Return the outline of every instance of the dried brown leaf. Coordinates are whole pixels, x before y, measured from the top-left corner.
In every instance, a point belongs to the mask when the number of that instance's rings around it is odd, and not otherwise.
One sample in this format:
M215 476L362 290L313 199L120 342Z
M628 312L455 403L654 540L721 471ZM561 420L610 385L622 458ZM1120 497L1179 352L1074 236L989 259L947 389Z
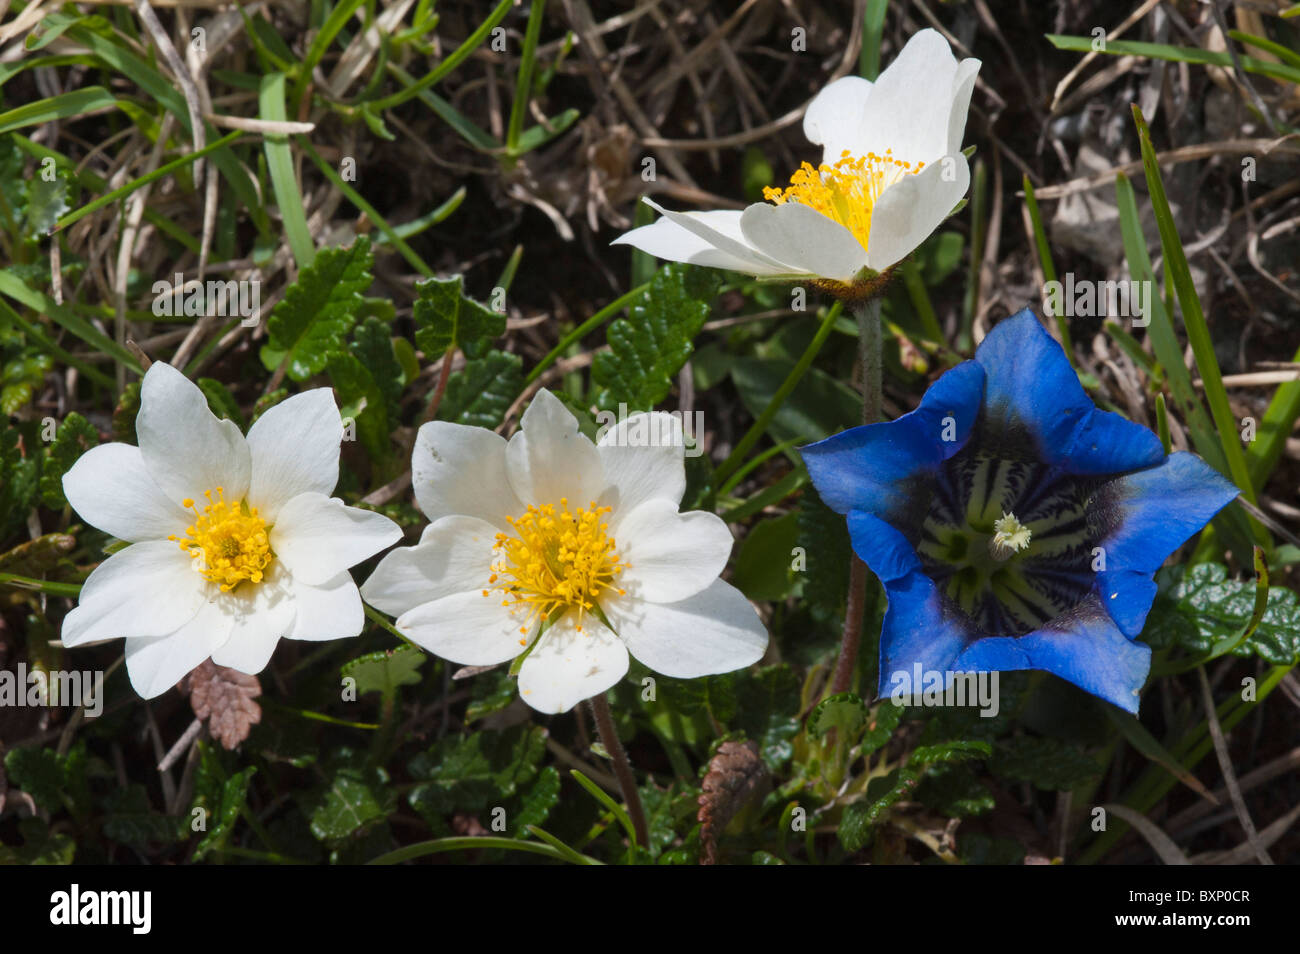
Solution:
M728 741L721 744L710 762L702 784L702 792L698 799L699 804L698 819L701 824L702 864L717 864L717 840L727 825L745 803L769 782L768 771L760 756L757 742L751 740L746 742Z
M191 705L196 717L206 722L210 734L228 750L232 750L248 737L252 726L260 722L262 714L260 706L254 701L262 692L258 677L214 664L209 658L187 676L182 684L189 690Z

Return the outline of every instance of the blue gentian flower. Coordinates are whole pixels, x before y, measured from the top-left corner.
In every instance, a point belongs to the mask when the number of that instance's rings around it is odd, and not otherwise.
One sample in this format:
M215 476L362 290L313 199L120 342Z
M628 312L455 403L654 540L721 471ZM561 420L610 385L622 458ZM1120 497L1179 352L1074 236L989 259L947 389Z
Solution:
M884 695L893 673L912 672L917 663L927 673L1037 669L1053 673L1134 714L1150 665L1150 647L1136 641L1157 591L1152 576L1168 556L1237 496L1237 488L1191 453L1165 454L1159 438L1148 429L1092 405L1063 351L1027 309L999 323L978 347L975 357L946 372L929 388L917 409L891 422L852 428L801 450L813 482L825 503L846 516L854 551L882 581L889 601L880 642L880 686Z

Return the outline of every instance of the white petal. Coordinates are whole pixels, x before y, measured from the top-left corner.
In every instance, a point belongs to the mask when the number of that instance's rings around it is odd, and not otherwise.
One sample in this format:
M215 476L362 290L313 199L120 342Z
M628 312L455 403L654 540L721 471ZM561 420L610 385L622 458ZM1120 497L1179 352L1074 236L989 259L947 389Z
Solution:
M293 575L309 584L320 584L401 539L401 530L393 521L375 512L347 506L340 500L313 491L296 496L283 506L270 534L271 548Z
M247 500L268 523L274 523L282 506L299 494L313 492L329 495L337 483L341 442L343 434L342 422L331 388L317 388L290 397L265 412L250 428L247 438L251 459L251 479Z
M477 589L471 592L459 593L423 604L405 613L396 620L396 628L415 643L443 658L462 665L482 666L493 665L512 659L524 650L527 636L520 632L520 621L509 613L499 592L491 592L486 597Z
M934 29L925 29L912 36L898 56L879 76L859 120L857 138L867 150L882 154L889 149L896 160L932 162L936 157L946 154L957 64L946 39Z
M454 515L441 518L427 527L416 546L396 549L385 555L361 589L361 596L369 603L386 614L398 616L420 605L458 593L480 590L487 585L494 556L493 547L497 530L493 525L474 517Z
M478 517L504 530L510 529L504 518L516 515L524 509L511 486L506 469L506 439L484 428L436 421L424 424L418 431L412 455L412 483L417 503L429 520L436 521L447 515L462 514Z
M217 603L205 603L197 616L175 632L165 636L127 639L125 646L126 665L131 683L139 695L147 699L161 694L173 686L206 659L228 636L232 623Z
M143 379L140 410L136 419L136 431L145 464L156 483L177 504L186 498L198 498L205 491L223 487L226 501L239 501L247 494L250 477L250 456L247 444L237 425L228 420L219 420L212 413L202 392L179 371L164 363L154 362Z
M945 154L960 152L969 110L969 105L976 81L976 76L982 64L979 59L967 58L959 61L953 85L952 104L950 109Z
M818 276L841 281L850 281L866 263L867 251L846 227L811 208L796 202L786 202L779 206L762 203L751 205L742 213L741 226L750 242L770 255L777 256L797 269Z
M731 270L758 276L786 274L792 270L780 263L772 262L749 246L739 230L739 211L727 210L681 213L664 210L649 200L645 201L664 215L652 224L635 229L621 236L610 244L629 244L659 258Z
M258 584L246 584L217 598L233 622L229 638L211 653L213 663L255 675L265 669L280 638L292 631L295 615L295 602L289 588L290 577L287 571L281 568Z
M357 587L349 573L343 572L320 585L309 585L295 578L291 587L296 609L292 630L287 634L290 638L315 641L359 636L364 626L364 611Z
M652 499L637 508L621 520L615 540L615 550L627 568L616 582L634 598L656 602L676 602L701 591L712 583L724 568L733 545L733 539L725 521L713 513L701 511L678 513L676 504L662 499Z
M584 507L598 498L605 485L600 455L592 441L581 433L576 418L549 390L542 389L536 395L522 416L520 430L510 440L506 449L507 474L517 497L524 504L557 505L566 497L571 508Z
M603 466L607 488L599 503L613 507L610 523L612 532L616 533L620 520L646 500L658 498L668 500L675 510L685 490L684 445L682 422L678 416L662 412L632 414L618 421L601 436L597 445Z
M760 660L766 652L768 635L755 610L739 590L722 580L716 580L700 593L679 602L668 604L653 604L626 599L612 603L606 609L611 621L630 652L641 663L662 674L679 678L691 678L728 672L748 666Z
M804 134L809 141L824 146L823 163L833 165L845 150L856 156L865 155L866 144L858 141L857 134L873 84L864 78L846 75L822 89L808 106L803 123Z
M173 541L153 541L133 544L115 554L95 569L82 587L77 607L68 614L63 623L61 638L64 645L70 647L94 641L118 637L157 637L172 633L195 617L206 603L207 584L193 568L191 560Z
M918 174L906 176L885 190L873 212L869 244L868 265L874 270L881 271L903 259L922 243L950 214L965 195L969 186L970 176L968 162L961 153L955 153L927 166ZM951 169L951 179L945 179L945 172Z
M113 443L90 448L63 477L63 488L70 504L85 521L119 539L134 542L163 539L172 534L183 536L193 516L166 496L150 476L138 447L121 443Z
M591 619L578 633L572 613L550 627L522 664L518 681L521 698L536 710L546 713L563 713L581 701L605 691L615 684L626 674L629 663L627 650L622 641L601 624Z

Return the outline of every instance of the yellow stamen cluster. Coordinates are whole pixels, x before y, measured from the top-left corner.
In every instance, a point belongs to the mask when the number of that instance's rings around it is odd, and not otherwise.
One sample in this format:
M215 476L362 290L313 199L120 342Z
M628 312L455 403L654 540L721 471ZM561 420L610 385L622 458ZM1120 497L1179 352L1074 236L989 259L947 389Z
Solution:
M1003 516L994 522L994 533L988 544L990 555L999 562L1007 560L1016 553L1026 550L1029 546L1032 534L1029 528L1021 524L1014 514L1003 512Z
M222 592L228 592L244 581L260 583L273 556L266 525L255 508L250 508L242 501L235 503L225 501L223 487L216 487L216 500L212 491L205 491L204 496L208 502L200 513L193 499L187 498L181 503L194 512L197 521L187 529L185 540L173 534L170 538L192 557L195 569L206 579L219 584Z
M596 608L598 597L608 589L624 594L615 581L625 568L615 550L615 542L608 534L608 523L601 521L611 508L591 505L570 512L567 498L561 498L559 505L529 506L523 516L507 519L515 534L498 533L494 549L497 555L483 596L489 597L494 589L505 597L501 604L509 607L512 615L524 614L519 632L526 637L535 621L555 617L572 608L578 611L577 631L581 632L583 615ZM527 645L527 637L519 643Z
M925 162L912 163L894 158L890 149L882 156L869 151L865 157L854 157L846 149L833 166L824 164L815 168L805 161L791 178L791 185L784 189L764 187L764 198L778 205L793 200L814 209L848 228L865 249L868 245L873 209L883 191L906 175L919 173Z

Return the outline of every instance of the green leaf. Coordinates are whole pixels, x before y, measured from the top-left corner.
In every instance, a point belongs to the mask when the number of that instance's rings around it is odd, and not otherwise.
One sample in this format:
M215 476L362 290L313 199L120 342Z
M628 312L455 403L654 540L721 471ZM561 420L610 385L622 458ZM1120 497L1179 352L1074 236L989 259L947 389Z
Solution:
M402 685L417 685L423 680L418 668L426 661L426 655L412 646L403 644L392 650L374 652L349 661L342 666L341 673L343 677L355 679L358 696L370 692L379 692L386 698L394 695Z
M114 841L142 848L151 845L174 843L183 839L188 831L188 825L183 825L181 819L164 815L153 810L149 803L148 793L142 784L135 783L123 788L115 788L105 799L103 829L104 834Z
M1216 563L1205 563L1171 572L1169 576L1178 580L1174 585L1158 594L1142 638L1156 649L1178 644L1199 654L1211 651L1217 643L1232 639L1249 625L1255 609L1256 585L1254 580L1240 581L1229 579L1226 566ZM1270 587L1263 615L1253 633L1231 650L1233 655L1244 656L1255 654L1276 665L1290 665L1300 658L1300 604L1294 591L1275 585Z
M0 866L15 865L71 865L74 859L76 843L71 835L62 832L54 833L40 818L28 818L18 821L18 830L24 840L22 846L11 846L0 844Z
M396 807L396 794L389 784L389 778L385 769L366 766L362 757L346 748L334 752L330 774L324 786L305 800L313 835L321 841L336 842L387 816Z
M135 420L140 408L141 382L135 381L127 384L123 390L113 411L111 422L111 430L114 441L136 444Z
M760 753L771 769L776 770L793 755L792 743L799 730L800 680L792 669L785 665L773 665L756 670L741 672L736 679L736 698L737 724L749 738L759 741Z
M801 575L803 579L802 598L814 617L822 621L836 620L842 617L847 591L849 562L852 552L844 516L834 512L824 504L816 493L811 491L803 495L798 513L798 532L797 545L802 549L806 565Z
M49 748L20 748L9 751L4 760L8 784L12 787L20 788L32 797L38 807L52 813L66 809L76 818L82 818L89 808L90 795L86 772L86 751L84 742L78 741L64 756Z
M907 763L886 775L872 779L862 800L851 803L844 811L838 831L838 838L846 851L855 852L866 846L870 840L875 826L887 819L891 807L908 797L926 777L934 773L939 766L988 756L992 750L987 742L959 740L925 746L919 746L910 754Z
M39 467L37 459L33 455L24 456L19 447L19 430L6 425L0 433L0 540L4 539L24 524L31 509L35 505L38 489Z
M529 826L539 826L545 821L553 807L558 803L561 783L560 775L554 766L547 766L542 769L526 792L521 793L521 808L514 813L514 837L522 837L527 833Z
M396 355L395 342L391 336L388 323L379 317L369 316L357 326L353 333L351 352L368 371L384 398L388 422L397 422L399 414L399 399L404 389L405 375Z
M849 691L827 697L814 708L808 719L808 732L813 735L824 737L831 729L835 729L851 739L866 724L868 716L867 706L859 696Z
M983 814L995 808L994 797L989 789L981 782L968 764L954 763L935 767L916 789L917 800L948 817L959 818Z
M222 763L221 754L209 743L201 742L199 762L195 774L195 793L191 808L191 825L200 820L205 824L205 833L194 851L193 860L199 860L211 851L219 851L225 844L233 830L247 797L248 787L257 769L253 765L229 776ZM196 815L194 809L202 809L202 813Z
M70 412L58 427L55 438L45 456L41 466L40 492L43 504L56 511L67 505L62 486L62 477L88 449L98 445L98 435L94 427L84 418L75 412Z
M1091 758L1075 746L1060 740L1042 737L1019 736L996 743L989 765L991 772L1000 777L1020 782L1029 782L1042 790L1069 791L1095 778L1101 773L1101 767Z
M594 391L593 402L603 409L616 410L624 403L630 411L651 409L669 394L673 378L692 353L694 340L711 311L711 303L717 291L717 279L711 270L698 270L671 263L659 269L646 292L629 308L629 318L612 321L606 334L611 350L597 353L593 358L591 376Z
M751 600L766 601L780 601L791 595L796 585L791 565L799 531L797 513L791 513L756 524L742 542L735 561L733 584Z
M368 238L362 236L348 249L332 248L321 249L311 265L301 270L296 281L287 289L284 297L272 310L267 323L269 342L262 347L261 358L267 370L273 370L287 358L287 373L292 380L300 382L323 371L331 353L340 352L363 304L362 294L371 284L373 259Z
M61 215L69 209L67 195L68 189L66 176L60 172L50 179L38 174L31 182L28 191L28 202L25 221L26 233L29 238L38 239L48 235Z
M465 737L447 737L414 758L409 765L410 774L421 781L409 792L409 803L435 828L444 827L444 816L457 812L478 812L498 806L536 776L540 759L545 749L545 731L539 726L521 725L504 731L477 732Z
M203 377L198 379L196 383L205 396L212 412L219 418L232 421L242 430L246 430L247 426L242 413L234 396L225 384L215 379Z
M439 419L457 423L494 429L502 423L510 407L523 388L522 360L516 355L498 351L494 351L479 359L469 361L462 369L452 374L438 412Z
M463 292L463 276L456 275L449 279L432 278L416 284L417 297L412 311L416 327L415 342L430 361L455 346L464 351L468 357L480 357L482 347L487 341L504 335L507 317L468 298Z
M345 417L354 416L357 436L374 461L382 465L391 457L390 430L386 399L371 373L354 353L337 352L328 355L325 368L335 389L338 393Z
M797 440L801 441L820 440L850 425L858 423L861 413L861 398L845 385L819 369L811 367L799 381L789 397L772 418L768 431L775 441ZM731 376L747 409L756 417L761 414L795 367L796 361L781 359L743 358L735 361L731 368Z

